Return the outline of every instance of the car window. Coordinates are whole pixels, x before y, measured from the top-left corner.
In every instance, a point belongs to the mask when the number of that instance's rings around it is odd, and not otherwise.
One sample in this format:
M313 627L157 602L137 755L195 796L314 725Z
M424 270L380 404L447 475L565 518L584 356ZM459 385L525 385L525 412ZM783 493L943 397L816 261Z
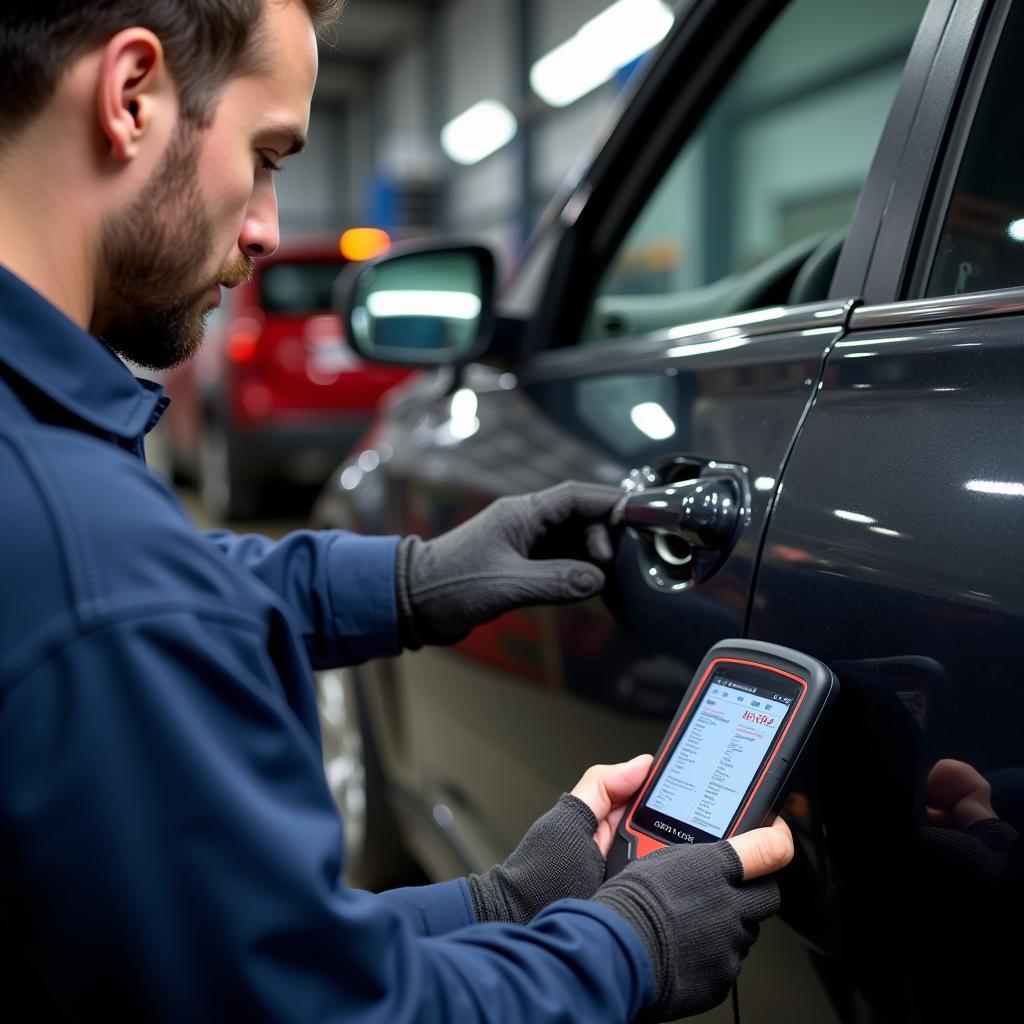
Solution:
M335 283L344 265L344 260L327 262L279 262L265 268L260 279L262 307L267 313L301 314L327 312L333 310L332 294Z
M583 332L584 342L608 341L775 304L825 300L849 220L897 89L902 69L926 4L921 0L793 0L758 41L661 180L617 250L591 302Z
M1024 33L1024 5L1010 5L969 133L923 291L923 297L947 295L1024 285L1024 137L1012 106L1024 93L1024 65L1019 56Z

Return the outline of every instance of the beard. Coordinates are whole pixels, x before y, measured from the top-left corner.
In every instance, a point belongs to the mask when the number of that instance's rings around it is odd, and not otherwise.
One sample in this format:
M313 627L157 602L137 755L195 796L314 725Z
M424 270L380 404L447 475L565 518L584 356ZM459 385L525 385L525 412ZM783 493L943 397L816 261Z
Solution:
M253 259L240 253L208 281L196 281L197 269L208 265L214 249L213 223L204 206L197 179L199 130L181 121L168 148L165 166L157 171L128 209L110 219L104 227L100 249L106 276L104 291L98 295L91 329L111 351L138 366L153 370L172 369L193 357L203 342L207 318L213 306L209 292L220 283L235 285L252 278Z

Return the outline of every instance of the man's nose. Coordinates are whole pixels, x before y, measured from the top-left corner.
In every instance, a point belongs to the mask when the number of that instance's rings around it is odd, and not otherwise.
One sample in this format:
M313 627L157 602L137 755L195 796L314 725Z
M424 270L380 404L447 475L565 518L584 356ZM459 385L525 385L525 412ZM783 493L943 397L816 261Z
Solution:
M245 254L254 258L269 256L278 248L279 239L278 211L276 193L271 182L270 187L257 190L250 202L239 238L239 249Z

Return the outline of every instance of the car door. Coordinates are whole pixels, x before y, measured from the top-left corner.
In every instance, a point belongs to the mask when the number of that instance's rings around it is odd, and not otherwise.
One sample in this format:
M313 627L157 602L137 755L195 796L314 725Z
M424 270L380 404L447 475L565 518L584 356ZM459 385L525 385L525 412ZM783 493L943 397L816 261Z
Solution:
M1012 1013L1021 948L1018 917L1024 902L1024 756L1017 713L1024 695L1019 656L1024 627L1024 544L1022 540L1024 363L1024 154L1022 139L1024 10L1018 3L957 3L905 145L912 155L889 184L861 304L827 358L821 383L783 474L783 485L767 531L751 611L749 636L802 648L830 664L841 681L841 698L816 760L808 764L789 808L799 853L786 882L781 921L769 924L739 985L743 1021L799 1019L805 997L793 987L756 982L802 961L828 995L831 1015L843 1021L991 1020Z
M949 4L934 3L920 30L924 2L872 2L867 12L835 0L794 0L793 4L692 4L629 104L609 143L559 213L560 220L520 279L541 284L533 304L523 283L512 290L504 312L524 323L529 347L510 368L469 367L455 384L442 376L394 403L367 453L375 471L343 481L358 520L367 528L436 535L497 497L575 478L617 484L633 469L650 466L657 482L728 472L741 483L745 519L734 546L694 572L685 549L655 551L649 537L625 531L606 601L508 615L452 650L428 649L373 668L367 692L403 832L434 878L487 864L509 851L532 820L590 764L653 749L700 656L719 638L742 633L765 523L788 452L819 381L823 354L840 336L858 293L829 287L838 258L863 271L870 247L843 239L891 107L914 106L935 47ZM879 157L887 165L898 157L892 144Z

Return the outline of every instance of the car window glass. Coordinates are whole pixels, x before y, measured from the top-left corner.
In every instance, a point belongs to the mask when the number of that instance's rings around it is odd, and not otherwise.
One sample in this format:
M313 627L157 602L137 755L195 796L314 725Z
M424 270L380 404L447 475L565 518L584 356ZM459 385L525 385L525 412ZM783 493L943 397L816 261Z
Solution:
M276 263L263 269L260 283L263 310L270 313L301 314L328 312L333 308L332 295L334 285L344 265L343 260L336 262L286 262Z
M924 0L794 0L758 41L668 170L621 243L593 298L585 322L583 340L592 342L612 340L776 304L825 300L848 223L894 97L906 57L926 5Z
M924 289L924 296L946 295L1024 285L1024 140L1013 105L1024 93L1024 64L1020 56L1020 42L1024 35L1024 5L1012 5L1000 37L962 157Z

